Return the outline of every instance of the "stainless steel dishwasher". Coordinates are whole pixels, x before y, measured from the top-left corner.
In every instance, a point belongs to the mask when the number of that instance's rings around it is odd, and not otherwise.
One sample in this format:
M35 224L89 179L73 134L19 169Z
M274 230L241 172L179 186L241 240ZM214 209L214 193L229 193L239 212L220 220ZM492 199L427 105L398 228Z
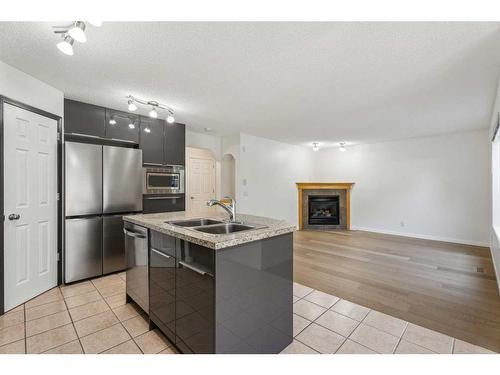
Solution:
M135 302L149 315L149 286L148 263L148 231L146 228L125 222L124 226L126 257L127 261L126 280L126 288L127 300L131 299Z

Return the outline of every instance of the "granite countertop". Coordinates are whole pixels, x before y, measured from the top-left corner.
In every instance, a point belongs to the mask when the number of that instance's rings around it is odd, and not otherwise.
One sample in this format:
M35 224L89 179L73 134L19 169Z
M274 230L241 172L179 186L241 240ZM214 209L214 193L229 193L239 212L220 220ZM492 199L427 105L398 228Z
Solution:
M197 218L209 218L219 220L227 220L228 215L224 213L218 213L203 215L191 215L183 211L181 212L175 212L148 214L143 214L124 216L122 220L135 224L169 235L216 250L276 236L292 232L296 230L296 226L285 221L251 215L239 214L236 215L236 220L245 224L255 226L260 228L228 234L210 234L183 227L175 226L164 222L178 220Z

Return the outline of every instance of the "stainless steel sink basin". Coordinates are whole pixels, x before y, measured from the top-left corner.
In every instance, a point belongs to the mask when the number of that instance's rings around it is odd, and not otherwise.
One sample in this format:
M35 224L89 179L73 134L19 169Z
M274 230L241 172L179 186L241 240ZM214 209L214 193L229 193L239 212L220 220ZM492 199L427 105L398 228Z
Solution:
M165 222L172 225L174 225L184 227L194 227L211 225L216 224L223 224L223 222L221 221L216 220L207 218L201 218L197 219L189 219L185 220L169 221Z
M256 227L242 224L234 223L224 223L202 227L197 227L192 229L206 233L215 234L228 234L236 232L244 231L249 230L256 229Z

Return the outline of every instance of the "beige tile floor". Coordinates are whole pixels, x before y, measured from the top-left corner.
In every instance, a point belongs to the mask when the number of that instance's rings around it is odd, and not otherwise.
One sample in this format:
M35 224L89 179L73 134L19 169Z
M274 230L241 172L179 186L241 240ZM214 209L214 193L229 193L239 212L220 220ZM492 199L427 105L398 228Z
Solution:
M158 330L149 331L148 323L138 307L125 301L125 273L120 273L66 286L55 288L0 316L0 353L15 353L104 354L169 354L177 352ZM493 353L487 350L367 308L319 291L294 283L294 341L282 353L326 353L349 354L392 353L400 354L449 353Z
M19 354L23 353L92 354L152 354L156 353L167 354L176 353L176 351L162 334L156 330L149 331L148 323L138 307L133 304L125 304L125 272L65 286L57 287L0 316L0 353Z
M294 282L294 314L293 319L294 341L281 353L290 354L314 354L323 353L346 354L437 354L441 353L452 354L493 354L491 351L416 325L316 290Z

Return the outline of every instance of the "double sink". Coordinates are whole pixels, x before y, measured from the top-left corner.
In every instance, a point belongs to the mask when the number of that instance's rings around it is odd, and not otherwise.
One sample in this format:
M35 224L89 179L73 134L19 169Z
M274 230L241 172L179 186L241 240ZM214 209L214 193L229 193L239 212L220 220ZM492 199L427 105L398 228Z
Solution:
M201 232L212 234L229 234L237 232L259 229L265 228L261 227L253 226L235 222L229 223L221 221L208 218L200 218L198 219L192 219L172 221L166 221L166 223L172 225L187 228Z

